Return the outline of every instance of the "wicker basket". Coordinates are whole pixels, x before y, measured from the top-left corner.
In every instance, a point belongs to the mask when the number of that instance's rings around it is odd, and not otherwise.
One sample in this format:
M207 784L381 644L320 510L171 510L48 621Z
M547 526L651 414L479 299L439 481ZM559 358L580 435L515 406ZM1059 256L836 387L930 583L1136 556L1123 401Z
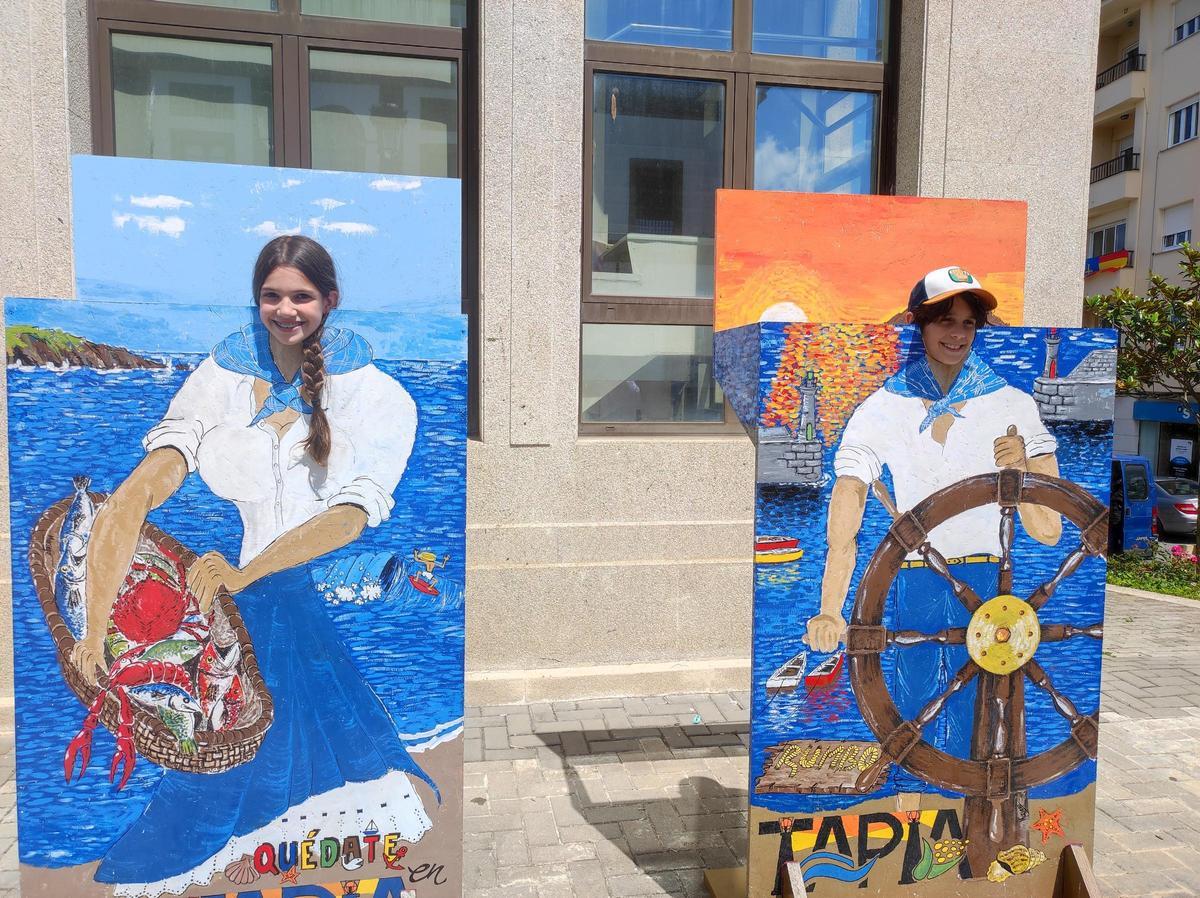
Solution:
M154 715L134 705L133 735L136 751L151 762L167 768L194 773L220 773L250 760L259 748L273 719L273 703L260 672L251 640L232 597L221 591L214 606L214 614L224 614L240 645L241 655L239 670L248 706L257 705L259 713L242 725L218 732L200 731L195 733L197 751L193 754L181 753L176 736ZM66 682L86 708L94 701L101 688L86 680L69 659L76 642L57 608L54 587L54 574L59 554L59 535L63 521L73 497L67 497L47 509L38 520L30 539L29 562L35 588L56 647L58 660ZM188 567L198 556L153 524L145 523L141 537L174 554ZM118 725L119 702L110 692L100 712L100 722L114 734ZM98 506L106 497L103 493L88 493Z

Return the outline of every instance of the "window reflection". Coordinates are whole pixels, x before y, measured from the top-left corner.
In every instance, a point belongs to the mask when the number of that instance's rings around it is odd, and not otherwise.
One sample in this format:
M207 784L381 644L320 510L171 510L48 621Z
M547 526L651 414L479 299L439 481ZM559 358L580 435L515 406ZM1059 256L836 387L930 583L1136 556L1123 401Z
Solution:
M712 375L713 340L711 327L667 325L584 324L583 329L581 402L583 422L721 422L723 418L723 396Z
M752 49L757 53L871 62L882 60L885 0L754 0Z
M464 27L466 15L466 0L301 0L301 10L302 14L430 26Z
M761 85L757 91L754 185L755 189L849 193L871 193L874 189L874 168L877 95L872 93Z
M732 0L586 0L586 38L595 40L716 50L732 49Z
M458 99L456 63L444 60L312 50L310 54L310 98L312 167L322 169L377 172L427 176L457 177Z
M724 165L724 85L718 82L598 73L594 80L592 235L593 294L677 297L708 297L712 295L714 214L714 190L722 184Z
M116 33L111 36L115 145L116 155L152 158L267 165L273 163L272 128L272 52L269 46Z

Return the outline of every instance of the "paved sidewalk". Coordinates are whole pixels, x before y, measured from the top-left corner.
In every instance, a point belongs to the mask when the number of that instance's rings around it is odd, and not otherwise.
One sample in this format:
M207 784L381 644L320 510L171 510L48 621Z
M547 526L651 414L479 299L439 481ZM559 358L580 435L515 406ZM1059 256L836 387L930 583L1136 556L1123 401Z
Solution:
M475 898L597 898L649 895L703 896L702 870L743 863L746 848L747 698L746 693L604 700L471 709L468 713L466 787L466 895ZM1096 866L1106 898L1184 898L1200 893L1200 604L1110 592L1107 612L1097 815ZM13 759L11 735L0 741L0 898L16 895Z

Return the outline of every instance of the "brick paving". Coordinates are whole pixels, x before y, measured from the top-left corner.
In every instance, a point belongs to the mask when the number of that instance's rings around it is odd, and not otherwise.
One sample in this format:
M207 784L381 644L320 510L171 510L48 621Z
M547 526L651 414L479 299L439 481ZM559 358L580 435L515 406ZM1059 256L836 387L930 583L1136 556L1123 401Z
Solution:
M746 692L472 708L468 711L465 813L466 895L475 898L612 898L647 895L701 896L703 869L745 863L748 701ZM1110 590L1107 614L1097 809L1096 869L1106 898L1178 898L1200 895L1200 602L1164 601ZM12 733L0 737L0 897L17 896Z

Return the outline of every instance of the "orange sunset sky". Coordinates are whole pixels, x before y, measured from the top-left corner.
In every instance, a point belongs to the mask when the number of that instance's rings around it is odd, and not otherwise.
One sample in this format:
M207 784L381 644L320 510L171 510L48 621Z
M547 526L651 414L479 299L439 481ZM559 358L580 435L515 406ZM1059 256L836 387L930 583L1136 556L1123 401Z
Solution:
M972 273L1000 302L995 314L1006 324L1022 324L1026 233L1026 203L1017 201L979 200L718 190L716 212L715 330L722 330L768 319L880 324L905 308L911 287L929 270L955 264ZM805 317L797 319L793 306L799 307Z

